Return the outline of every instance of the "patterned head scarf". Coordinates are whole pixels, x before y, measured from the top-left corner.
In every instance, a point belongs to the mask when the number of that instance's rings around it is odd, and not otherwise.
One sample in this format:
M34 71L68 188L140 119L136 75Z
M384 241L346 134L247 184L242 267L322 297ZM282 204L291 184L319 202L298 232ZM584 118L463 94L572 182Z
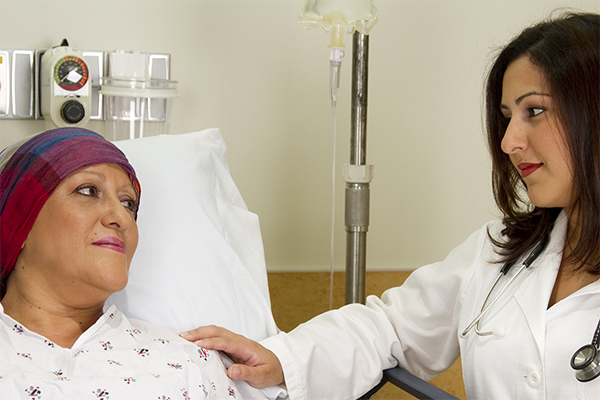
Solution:
M17 257L40 211L48 198L63 179L79 168L101 163L116 163L129 175L139 200L141 189L134 170L123 153L113 144L94 132L80 128L57 128L25 139L15 143L0 153L0 279L2 283L14 267ZM0 299L4 294L4 288L0 288Z

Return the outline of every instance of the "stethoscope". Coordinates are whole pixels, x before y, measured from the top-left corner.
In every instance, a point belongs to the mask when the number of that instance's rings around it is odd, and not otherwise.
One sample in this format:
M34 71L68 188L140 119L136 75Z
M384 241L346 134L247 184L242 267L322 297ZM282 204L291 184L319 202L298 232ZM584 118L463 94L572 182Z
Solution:
M505 276L514 265L514 262L506 263L501 269L499 274L486 296L483 302L478 314L474 319L464 330L460 335L463 339L473 329L478 336L484 336L493 335L499 337L503 337L505 333L503 328L497 328L491 331L480 331L479 325L482 318L521 273L535 262L544 250L549 242L549 234L545 234L542 239L535 247L527 258L522 263L520 268L500 290L488 305L487 303L490 297L502 277ZM595 331L591 344L586 345L577 350L571 359L570 364L575 371L576 379L582 382L588 382L600 376L600 320Z
M576 379L582 382L587 382L594 379L600 375L600 351L599 347L600 335L600 320L594 334L591 344L586 345L577 350L571 359L570 363L572 368L576 370Z

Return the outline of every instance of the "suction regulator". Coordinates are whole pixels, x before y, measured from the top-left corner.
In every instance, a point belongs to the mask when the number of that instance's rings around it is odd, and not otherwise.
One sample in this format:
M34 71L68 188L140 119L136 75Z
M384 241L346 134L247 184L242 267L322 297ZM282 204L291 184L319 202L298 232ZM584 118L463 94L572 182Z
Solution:
M91 105L91 81L88 66L82 53L69 45L66 39L59 45L47 50L42 56L41 65L40 91L41 99L41 112L46 122L47 129L72 126L76 127L85 125L89 121Z

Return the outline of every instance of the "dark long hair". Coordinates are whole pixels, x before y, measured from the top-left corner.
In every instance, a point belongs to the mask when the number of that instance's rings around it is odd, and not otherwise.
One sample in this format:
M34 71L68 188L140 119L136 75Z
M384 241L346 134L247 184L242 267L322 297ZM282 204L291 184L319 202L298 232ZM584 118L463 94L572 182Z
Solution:
M508 65L522 56L527 56L532 63L540 68L549 86L558 114L558 118L564 131L573 166L573 215L577 215L579 241L570 255L571 260L593 273L600 274L600 47L600 15L588 13L570 14L539 23L526 29L505 47L499 54L488 75L486 90L486 124L489 148L492 159L493 189L496 202L503 215L505 226L503 239L494 241L505 262L515 261L536 243L551 229L560 209L539 208L534 206L521 196L526 187L521 177L512 165L508 155L501 150L501 142L507 127L500 108L503 78Z

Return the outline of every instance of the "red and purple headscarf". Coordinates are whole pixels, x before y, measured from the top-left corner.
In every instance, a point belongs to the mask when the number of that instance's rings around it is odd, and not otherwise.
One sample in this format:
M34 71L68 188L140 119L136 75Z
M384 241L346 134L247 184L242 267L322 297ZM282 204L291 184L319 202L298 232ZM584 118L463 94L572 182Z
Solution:
M139 200L141 189L134 170L123 153L113 144L94 132L80 128L60 128L50 130L13 144L0 153L0 280L4 281L13 268L23 245L40 211L49 197L61 181L74 171L82 167L103 163L116 163L129 175ZM0 299L4 294L4 290L0 287Z

